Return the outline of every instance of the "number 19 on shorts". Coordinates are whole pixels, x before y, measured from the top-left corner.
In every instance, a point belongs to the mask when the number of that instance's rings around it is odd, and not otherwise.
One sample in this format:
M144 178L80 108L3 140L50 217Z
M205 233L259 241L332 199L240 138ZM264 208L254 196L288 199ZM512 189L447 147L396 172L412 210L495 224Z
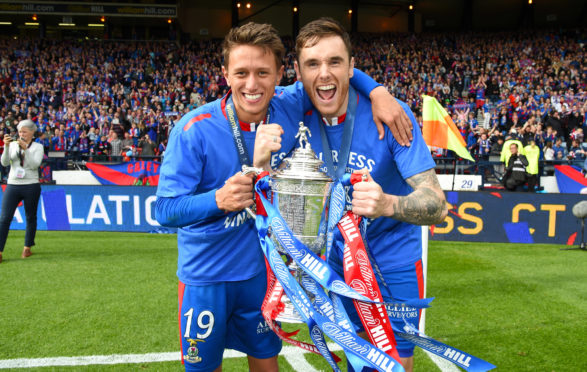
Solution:
M211 334L214 324L214 316L212 312L208 310L204 310L197 315L196 319L197 325L204 333L197 333L195 337L202 340L207 338ZM186 319L186 323L185 332L183 337L189 338L191 329L194 312L194 308L190 308L187 312L183 314Z

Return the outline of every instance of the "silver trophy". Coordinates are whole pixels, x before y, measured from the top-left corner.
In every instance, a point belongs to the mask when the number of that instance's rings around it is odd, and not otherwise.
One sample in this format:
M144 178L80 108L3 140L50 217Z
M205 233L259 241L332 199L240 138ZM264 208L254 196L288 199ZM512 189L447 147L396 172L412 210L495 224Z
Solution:
M301 242L319 256L326 242L326 233L320 234L320 224L325 203L327 202L332 179L319 169L322 164L311 147L307 137L312 134L302 121L297 136L300 146L294 150L292 156L283 160L285 166L277 171L272 178L271 187L273 193L277 200L277 206L281 215L294 234ZM284 294L281 299L286 308L278 315L277 320L288 323L304 323L288 297ZM289 266L290 270L299 281L301 277L301 270L293 261ZM277 248L281 253L285 253L275 238L273 238ZM325 225L327 222L327 213L324 213Z

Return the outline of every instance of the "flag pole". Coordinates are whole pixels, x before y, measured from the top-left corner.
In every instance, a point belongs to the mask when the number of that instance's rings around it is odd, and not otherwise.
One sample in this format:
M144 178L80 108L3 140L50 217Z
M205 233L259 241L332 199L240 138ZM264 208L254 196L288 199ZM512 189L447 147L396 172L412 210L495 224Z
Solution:
M422 298L426 298L428 275L427 271L428 257L429 230L429 226L421 226L422 248L422 255L423 277L423 281L424 281ZM419 329L422 333L425 333L426 315L425 309L422 309L420 318Z
M457 157L458 157L456 153L455 152L453 171L453 177L451 191L454 191L455 180L456 176L457 162Z

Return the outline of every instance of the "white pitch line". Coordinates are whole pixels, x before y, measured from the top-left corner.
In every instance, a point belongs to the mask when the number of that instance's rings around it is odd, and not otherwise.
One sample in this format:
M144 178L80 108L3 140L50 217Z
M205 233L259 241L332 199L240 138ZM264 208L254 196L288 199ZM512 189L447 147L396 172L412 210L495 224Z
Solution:
M111 355L100 355L90 356L68 357L40 358L22 359L14 359L0 360L0 369L11 368L26 368L39 367L62 366L96 365L101 364L110 364L143 363L155 362L180 361L180 352L176 352L140 354L129 354L121 355L117 354Z
M173 352L138 354L125 354L103 355L71 357L38 358L22 359L14 359L0 360L0 369L64 366L96 365L117 364L132 364L175 361L180 361L180 354L177 350ZM298 371L313 372L319 372L315 368L308 363L303 354L309 352L292 346L284 346L280 354L284 357L294 370ZM451 363L433 354L426 352L426 353L442 372L459 372L459 369ZM234 350L226 349L222 358L232 358L245 357L245 354ZM341 350L340 346L336 344L329 344L330 351L337 351Z
M158 362L180 361L180 354L177 350L173 352L138 354L124 354L66 357L15 359L0 360L0 369L63 366L98 365L113 364L132 364ZM291 346L285 346L280 353L296 371L318 372L304 359L303 354L308 352L307 351ZM231 358L246 357L246 355L238 351L226 349L223 355L224 358ZM341 349L337 344L329 345L330 351L337 351Z

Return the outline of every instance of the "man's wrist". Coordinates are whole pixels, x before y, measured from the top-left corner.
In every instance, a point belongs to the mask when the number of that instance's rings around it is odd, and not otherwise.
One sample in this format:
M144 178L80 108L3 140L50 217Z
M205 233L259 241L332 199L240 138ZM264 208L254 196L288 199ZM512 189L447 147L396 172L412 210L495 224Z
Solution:
M220 211L224 213L227 213L227 211L221 207L221 196L219 195L221 188L219 188L214 191L214 199L216 206L216 208Z
M395 209L394 205L398 202L398 197L393 195L388 194L384 194L384 203L383 216L388 217L393 217Z

